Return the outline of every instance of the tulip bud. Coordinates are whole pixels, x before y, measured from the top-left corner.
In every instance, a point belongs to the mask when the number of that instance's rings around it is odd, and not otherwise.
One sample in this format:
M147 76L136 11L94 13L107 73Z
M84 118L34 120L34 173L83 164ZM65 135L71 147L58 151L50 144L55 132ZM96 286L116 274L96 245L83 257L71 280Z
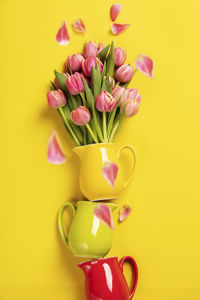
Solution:
M133 75L133 67L125 64L125 65L120 66L116 71L115 74L115 78L120 81L123 82L128 82L132 79Z
M101 42L99 42L97 49L97 54L102 51L105 47L103 43Z
M112 92L113 97L114 97L118 100L120 97L120 105L126 101L128 97L129 93L128 90L123 87L119 86L117 86Z
M98 58L94 56L91 56L86 59L86 60L82 62L82 71L84 75L85 76L87 77L91 75L92 69L93 66L95 69L98 61L100 64L100 69L101 73L103 69L103 64L101 62Z
M95 103L96 105L97 110L101 112L109 112L113 111L117 104L117 99L115 98L105 90L98 95L98 96Z
M114 50L115 62L115 66L119 66L123 65L126 59L126 51L119 47L116 47Z
M84 60L83 56L80 54L76 54L78 55L73 54L72 56L68 56L66 63L66 70L69 71L68 67L70 67L70 69L74 72L76 72L80 70L81 68L82 61Z
M141 95L139 94L137 89L128 89L129 93L128 99L125 102L125 114L128 118L129 117L133 116L138 112L141 99ZM121 107L122 109L122 106Z
M97 54L97 50L98 50L96 42L91 42L91 41L87 43L84 49L84 51L83 55L85 59L91 56L96 56Z
M82 77L80 73L76 72L74 74L70 76L69 74L66 80L66 82L67 88L68 90L71 95L78 95L79 93L84 91L84 87Z
M79 126L85 125L85 124L89 123L91 116L89 111L86 107L82 106L78 106L76 109L71 112L71 118L73 122L74 123Z
M65 106L67 101L66 97L62 91L62 90L58 89L60 90L57 90L49 91L47 94L48 103L51 108L56 109L59 107L64 106Z

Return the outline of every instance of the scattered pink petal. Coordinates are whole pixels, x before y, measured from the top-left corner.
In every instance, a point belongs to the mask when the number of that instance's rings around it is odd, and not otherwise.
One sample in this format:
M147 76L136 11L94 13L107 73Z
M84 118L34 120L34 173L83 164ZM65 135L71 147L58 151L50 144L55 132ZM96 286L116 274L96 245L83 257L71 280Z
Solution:
M48 161L53 164L60 164L64 163L66 159L65 156L64 152L62 148L62 146L57 133L53 130L51 134L48 142L47 157Z
M113 230L114 228L112 216L110 208L105 204L98 204L98 205L94 207L94 215L102 222L111 229Z
M105 162L103 166L102 172L104 177L109 184L110 184L113 188L116 180L116 179L118 171L118 166L114 163L107 161L109 162Z
M122 8L122 5L120 4L115 4L111 6L110 11L111 20L114 21L116 20Z
M63 46L69 45L67 44L70 42L70 38L66 23L65 21L64 21L58 31L56 36L56 40L58 43L59 44Z
M131 24L123 24L113 23L111 28L111 32L115 35L118 35L125 31L130 25Z
M122 222L129 216L132 210L132 208L128 205L123 205L120 210L120 212L119 221Z
M86 32L86 28L85 24L82 19L77 18L77 20L76 18L72 24L73 30L77 32L85 34L84 33Z
M153 78L154 64L151 58L147 56L143 55L140 55L136 58L135 63L135 67L141 72L145 75L151 78Z

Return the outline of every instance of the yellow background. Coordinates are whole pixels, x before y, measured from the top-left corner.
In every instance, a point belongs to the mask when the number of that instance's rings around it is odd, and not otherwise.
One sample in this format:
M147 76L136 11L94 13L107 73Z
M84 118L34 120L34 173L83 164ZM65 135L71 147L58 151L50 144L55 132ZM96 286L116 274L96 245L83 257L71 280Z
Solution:
M143 53L152 57L155 62L155 80L150 80L138 72L130 85L138 88L142 95L140 111L135 117L126 121L116 140L118 146L129 143L135 147L138 155L137 171L133 181L117 201L118 204L130 203L133 209L133 213L128 220L115 228L113 246L109 256L132 255L137 261L139 268L139 283L135 299L140 300L200 300L199 274L200 270L200 242L199 238L200 218L200 178L199 174L200 133L200 89L199 78L200 62L199 58L200 48L200 0L162 0L120 1L124 7L117 21L131 24L130 28L122 35L114 37L108 32L110 27L109 8L113 1L67 0L50 1L0 0L0 51L1 69L0 73L1 91L1 138L0 157L1 161L0 256L0 300L64 299L77 300L84 299L83 274L75 265L81 260L75 257L65 248L58 235L56 223L57 210L64 200L81 199L78 183L78 171L79 161L72 152L73 143L68 139L61 121L56 113L47 107L46 94L49 84L49 79L53 79L53 68L61 70L67 55L80 51L85 40L102 41L106 44L113 39L116 45L126 48L128 56L127 61L133 63L138 54ZM65 165L55 166L48 163L46 157L47 142L52 129L56 129L61 137L67 159ZM67 20L72 42L66 47L60 47L55 40L55 35L63 20ZM70 22L77 17L81 17L87 24L87 34L83 36L73 33ZM130 277L130 270L126 268L126 272Z

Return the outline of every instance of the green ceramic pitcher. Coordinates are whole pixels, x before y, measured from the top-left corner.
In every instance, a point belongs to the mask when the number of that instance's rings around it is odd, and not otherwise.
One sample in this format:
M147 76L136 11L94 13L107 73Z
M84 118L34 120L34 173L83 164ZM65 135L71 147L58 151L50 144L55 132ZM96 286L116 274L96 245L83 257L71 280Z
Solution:
M98 218L94 214L94 209L98 204L98 203L86 201L79 201L76 206L69 202L64 203L59 209L58 220L59 231L64 242L66 247L70 248L75 256L93 258L101 258L105 256L109 251L111 247L112 243L112 230L106 225ZM67 236L63 227L63 214L66 208L71 208L74 216ZM108 206L112 213L116 207L117 209L117 204L107 203L103 203Z

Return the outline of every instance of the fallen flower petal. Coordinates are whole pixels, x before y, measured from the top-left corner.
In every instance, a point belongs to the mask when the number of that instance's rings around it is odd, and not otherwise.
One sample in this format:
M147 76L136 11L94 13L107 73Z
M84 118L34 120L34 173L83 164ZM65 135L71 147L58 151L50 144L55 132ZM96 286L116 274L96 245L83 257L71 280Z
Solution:
M105 204L98 204L98 205L94 207L94 215L103 223L111 229L113 230L114 229L113 220L110 208Z
M111 27L111 31L114 35L118 35L125 31L130 25L131 24L123 24L113 23Z
M117 177L118 171L118 166L114 163L108 161L104 163L102 171L104 177L109 184L110 184L113 188Z
M77 20L76 18L72 24L73 30L77 32L85 34L84 33L86 32L86 28L85 24L82 19L77 18Z
M59 45L65 46L69 44L70 40L70 38L66 23L65 21L64 21L58 31L56 37L56 41L57 41Z
M122 5L120 4L115 4L111 6L110 11L110 16L112 21L115 21L117 18L122 8Z
M151 58L145 55L140 55L136 58L135 62L135 66L137 69L139 71L145 75L151 78L153 78L154 64Z
M121 208L119 214L120 212L119 218L119 222L123 222L130 214L132 210L132 208L128 205L123 205Z
M47 157L48 161L53 164L61 164L65 162L66 158L64 152L62 148L62 146L57 133L53 130L51 134L48 142Z

